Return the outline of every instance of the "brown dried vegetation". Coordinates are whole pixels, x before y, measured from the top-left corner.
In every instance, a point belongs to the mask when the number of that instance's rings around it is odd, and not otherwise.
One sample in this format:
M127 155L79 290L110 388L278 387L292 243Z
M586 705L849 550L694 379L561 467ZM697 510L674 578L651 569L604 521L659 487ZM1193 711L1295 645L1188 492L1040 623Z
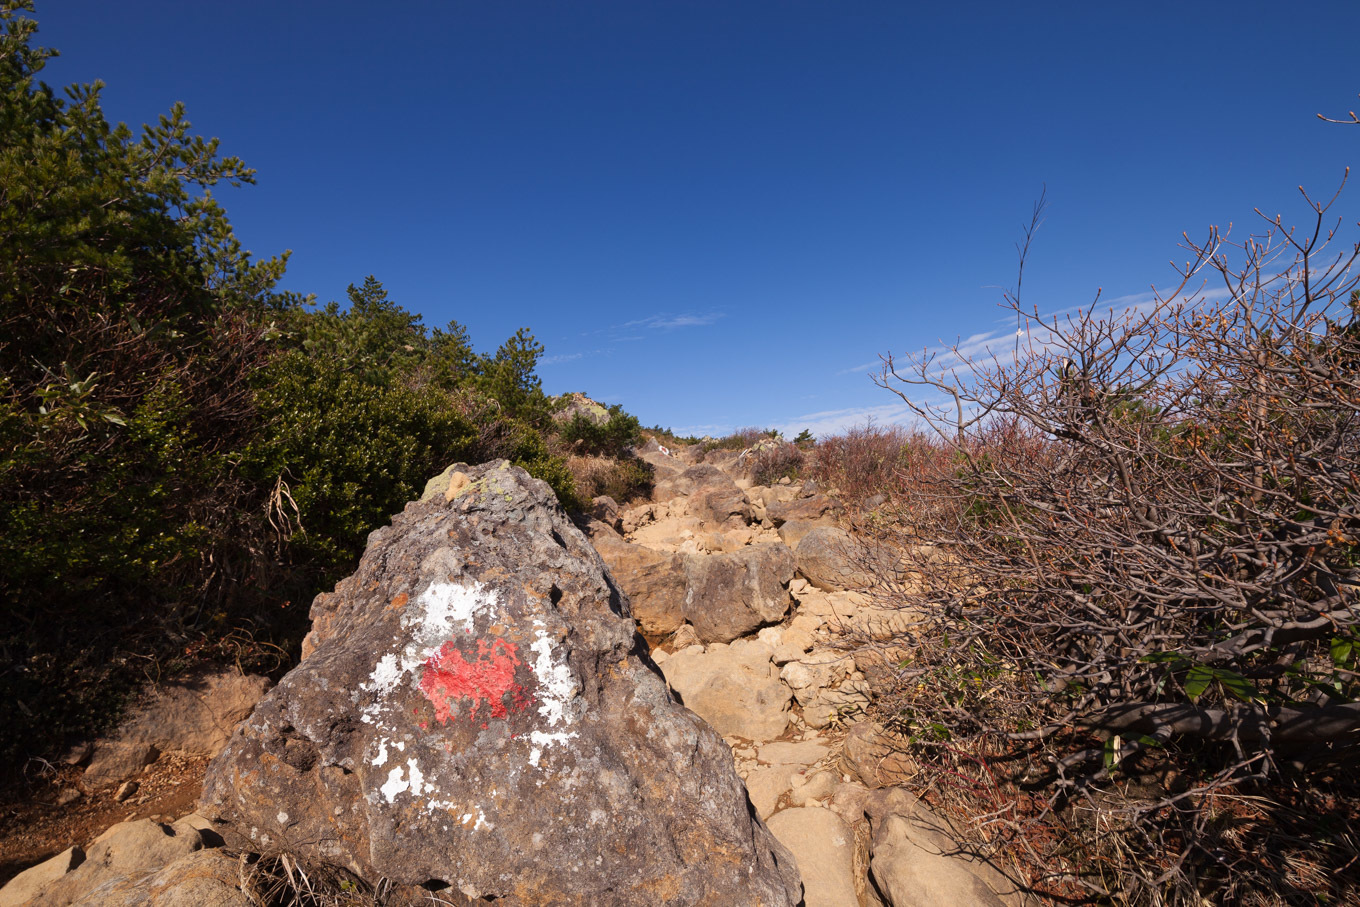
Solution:
M958 350L886 359L878 382L904 399L935 438L906 444L889 483L861 464L876 437L841 443L855 456L819 449L819 470L841 470L845 488L892 490L891 517L869 526L881 541L907 553L902 570L883 578L879 602L901 608L912 629L890 639L859 638L858 645L893 649L896 668L880 678L879 715L905 735L938 807L973 816L977 836L1022 863L1036 892L1061 900L1131 903L1336 903L1360 898L1356 781L1346 769L1360 753L1360 619L1355 590L1360 580L1360 312L1359 245L1338 250L1328 210L1333 202L1313 204L1309 231L1288 230L1277 217L1238 245L1214 228L1203 242L1185 241L1190 257L1177 288L1123 314L1090 308L1047 321L1006 295L1022 330L1014 346L977 360ZM1021 257L1040 220L1038 205Z

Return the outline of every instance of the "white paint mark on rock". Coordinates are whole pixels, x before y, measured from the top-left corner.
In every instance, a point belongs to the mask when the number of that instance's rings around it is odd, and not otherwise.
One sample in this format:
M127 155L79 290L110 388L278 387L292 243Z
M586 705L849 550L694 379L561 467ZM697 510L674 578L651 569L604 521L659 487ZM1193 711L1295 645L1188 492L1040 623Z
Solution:
M380 695L390 693L396 686L400 680L402 673L395 654L387 654L380 659L371 676L371 684L369 688L377 691Z
M403 771L401 765L390 770L387 780L380 789L388 803L392 803L397 795L409 789L409 783L402 778Z

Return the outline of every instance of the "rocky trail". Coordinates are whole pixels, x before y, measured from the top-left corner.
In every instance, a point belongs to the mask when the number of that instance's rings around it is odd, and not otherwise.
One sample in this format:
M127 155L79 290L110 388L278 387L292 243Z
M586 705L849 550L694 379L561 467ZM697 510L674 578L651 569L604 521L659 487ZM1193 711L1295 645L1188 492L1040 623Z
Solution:
M11 811L0 854L12 866L63 851L0 888L0 904L256 904L237 853L282 853L346 868L372 883L385 878L387 896L436 897L444 903L567 904L748 904L835 907L1019 904L1015 888L995 867L967 855L947 827L901 785L911 770L867 715L875 663L842 643L851 628L889 639L896 614L879 611L863 590L875 581L834 497L808 483L753 484L748 451L664 450L651 442L638 453L657 470L653 500L624 507L600 497L579 527L565 520L542 484L505 465L451 467L371 541L357 572L315 602L302 662L267 695L260 677L208 678L160 693L116 735L54 768L50 810ZM173 785L151 781L170 764L182 766ZM197 809L185 809L183 793L202 782Z

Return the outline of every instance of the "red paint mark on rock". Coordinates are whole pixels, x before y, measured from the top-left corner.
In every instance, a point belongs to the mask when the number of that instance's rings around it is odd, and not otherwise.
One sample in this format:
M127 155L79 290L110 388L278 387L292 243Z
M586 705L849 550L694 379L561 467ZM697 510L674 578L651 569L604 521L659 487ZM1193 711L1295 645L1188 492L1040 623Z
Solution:
M492 718L507 718L509 709L520 710L528 703L523 688L514 682L515 669L520 663L515 645L503 639L496 639L489 643L479 639L477 652L472 661L467 660L452 641L445 642L438 652L425 662L425 670L419 685L421 691L434 707L436 720L446 724L452 716L452 708L460 700L466 698L472 701L470 717L476 719L478 711L486 704ZM507 694L511 697L508 706L505 700Z

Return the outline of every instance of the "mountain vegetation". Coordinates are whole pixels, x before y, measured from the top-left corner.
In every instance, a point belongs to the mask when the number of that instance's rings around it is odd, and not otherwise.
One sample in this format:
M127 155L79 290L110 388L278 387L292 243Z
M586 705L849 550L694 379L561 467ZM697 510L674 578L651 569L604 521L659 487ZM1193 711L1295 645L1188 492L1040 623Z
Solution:
M461 323L429 330L370 276L349 288L347 301L324 304L277 289L288 254L259 261L243 250L213 188L253 183L253 170L195 133L179 104L139 133L104 118L99 83L56 90L38 78L53 52L33 45L32 4L10 0L0 6L0 523L0 695L15 706L0 735L0 756L7 762L43 753L115 715L118 700L134 681L203 656L247 660L258 668L283 664L301 637L311 596L352 569L369 533L420 492L425 481L451 462L506 458L547 482L568 508L581 504L565 457L586 440L597 455L615 456L636 434L637 420L616 411L598 439L574 423L562 439L535 370L544 348L523 328L490 354L478 353Z

